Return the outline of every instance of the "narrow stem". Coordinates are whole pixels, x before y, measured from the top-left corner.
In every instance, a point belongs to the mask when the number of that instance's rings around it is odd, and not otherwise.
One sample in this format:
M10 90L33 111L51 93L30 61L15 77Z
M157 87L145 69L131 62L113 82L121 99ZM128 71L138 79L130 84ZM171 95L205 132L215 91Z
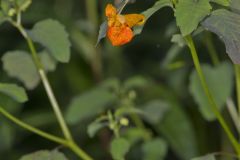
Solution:
M207 97L211 107L219 122L223 128L232 144L238 154L240 154L240 146L229 128L227 124L222 116L219 111L216 103L211 93L210 92L209 88L207 84L206 80L201 67L197 53L194 43L191 36L189 35L190 36L186 36L185 39L191 52L191 53L195 67L197 72L202 86Z
M240 126L239 119L236 107L232 99L230 98L228 99L226 105L227 103L227 108L229 112L235 126L239 134L240 134Z
M211 58L214 65L218 65L220 62L219 57L218 59L217 53L214 46L212 39L212 37L211 33L207 32L205 35L206 38L204 40L204 44L205 44L209 54Z
M38 129L27 124L18 119L12 115L0 106L0 113L10 120L15 123L21 127L34 133L40 136L49 140L65 146L67 145L67 141L61 138L50 134Z
M34 61L36 65L40 76L44 86L49 99L54 111L59 123L65 137L67 139L71 141L73 140L69 129L68 128L64 119L58 103L52 89L48 79L45 72L42 64L38 56L35 48L31 39L27 36L26 39L27 42L32 55Z
M93 158L91 157L84 151L80 148L79 149L78 145L73 142L70 142L68 145L70 149L71 147L71 150L84 160L93 160Z
M240 66L236 64L234 66L235 69L236 83L237 99L237 102L238 106L237 104L238 108L239 118L240 120Z
M87 11L87 15L88 19L94 27L94 38L95 38L97 31L96 33L96 29L98 25L98 19L97 4L97 0L85 0Z

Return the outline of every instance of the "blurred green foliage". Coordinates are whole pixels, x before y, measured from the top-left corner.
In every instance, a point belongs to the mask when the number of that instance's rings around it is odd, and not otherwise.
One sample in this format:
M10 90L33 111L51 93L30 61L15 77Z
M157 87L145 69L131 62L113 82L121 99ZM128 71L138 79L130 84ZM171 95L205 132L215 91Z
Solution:
M196 75L190 55L176 25L172 9L165 8L153 14L146 23L141 34L136 36L132 42L122 47L113 47L105 38L95 47L100 24L105 21L104 10L107 3L114 3L109 0L33 0L28 10L22 14L23 25L27 28L34 41L38 42L37 47L41 59L44 64L45 70L49 71L48 76L65 117L74 137L81 147L97 160L110 160L112 156L120 160L126 155L126 159L133 160L159 160L163 159L170 160L186 160L209 153L223 150L232 152L230 145L219 126L215 121ZM62 136L61 132L42 84L38 85L40 81L29 55L22 50L28 51L26 43L19 33L7 23L0 26L0 49L1 57L0 80L0 104L8 111L27 123L56 135ZM56 160L65 159L65 156L58 152L59 150L72 160L78 159L74 154L64 147L55 144L24 130L0 115L0 160L15 160L28 153L39 151L33 154L25 156L21 160L31 159L31 156L56 156ZM219 60L224 62L214 66L209 53L210 47L206 41L210 33L200 29L195 32L195 38L201 61L205 63L204 72L214 96L221 107L222 112L227 121L231 123L229 115L226 111L225 102L233 93L233 66L228 61L223 43L213 34L212 38ZM125 7L123 13L141 13L154 5L154 0L134 1ZM71 57L69 63L58 63L55 61L68 62L70 55L70 51L64 49L70 45L62 39L66 38L65 29L68 33L71 41ZM24 86L28 89L27 93L29 101L23 104L16 103L27 101L26 94L19 86ZM5 88L13 88L14 94L18 93L21 96L10 99L12 93ZM57 22L51 23L47 19L57 19L65 28L58 27ZM47 36L58 39L57 43L48 42ZM188 34L196 28L184 28L184 33ZM121 138L114 138L115 132L120 132ZM41 23L46 23L51 27L44 28ZM57 37L59 29L64 37ZM24 4L22 10L27 7L28 3ZM194 17L199 21L203 17ZM141 28L135 28L137 34ZM57 54L45 54L50 51ZM152 10L143 13L150 14ZM14 83L19 85L11 85L7 83ZM34 37L34 33L41 36ZM30 63L27 68L25 63ZM180 18L180 29L182 21ZM197 34L199 30L202 34ZM47 47L47 51L42 47Z

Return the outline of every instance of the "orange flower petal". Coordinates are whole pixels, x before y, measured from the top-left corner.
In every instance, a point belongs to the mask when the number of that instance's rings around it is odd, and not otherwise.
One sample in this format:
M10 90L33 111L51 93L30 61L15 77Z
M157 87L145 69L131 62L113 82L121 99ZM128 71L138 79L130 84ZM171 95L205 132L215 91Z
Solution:
M124 14L125 22L130 28L131 28L137 25L143 25L145 21L145 16L141 14L126 14L125 16Z
M109 18L113 17L117 15L117 10L112 4L108 4L106 7L105 11L105 15Z
M130 27L126 26L117 27L113 26L114 27L108 27L107 36L111 42L113 46L118 46L123 45L131 41L133 37L133 32Z

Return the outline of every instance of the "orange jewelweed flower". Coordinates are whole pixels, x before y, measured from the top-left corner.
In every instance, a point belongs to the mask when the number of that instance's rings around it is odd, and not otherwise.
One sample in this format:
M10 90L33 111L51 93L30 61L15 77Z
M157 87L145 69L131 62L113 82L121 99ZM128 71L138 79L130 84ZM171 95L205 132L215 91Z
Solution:
M145 23L145 19L144 15L140 14L130 14L122 15L117 13L117 10L113 5L109 4L106 7L105 12L106 16L108 19L108 23L107 36L111 42L113 46L120 46L125 44L131 41L134 35L132 28L133 27L137 25L143 25L144 21Z

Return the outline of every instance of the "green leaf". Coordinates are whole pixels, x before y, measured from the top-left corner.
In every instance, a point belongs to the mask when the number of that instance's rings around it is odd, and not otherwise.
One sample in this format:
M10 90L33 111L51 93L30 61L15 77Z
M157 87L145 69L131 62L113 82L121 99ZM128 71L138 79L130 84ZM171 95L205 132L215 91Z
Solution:
M6 21L7 19L7 18L1 10L0 12L0 25Z
M45 71L49 71L50 72L55 71L55 70L57 66L57 62L47 51L43 51L39 53L39 57L44 67Z
M2 58L4 71L5 70L8 74L10 76L16 78L23 82L26 88L29 89L34 89L39 83L40 79L35 66L31 57L27 52L21 51L9 51L11 52L7 52Z
M91 123L88 127L87 132L89 136L90 138L91 136L91 138L95 136L98 131L107 126L108 126L108 123L98 122L95 122Z
M235 12L239 14L240 14L240 5L239 0L230 0L230 8Z
M232 0L210 0L210 1L218 4L224 6L229 6L230 4L230 2L228 2Z
M45 150L40 150L42 151L38 151L27 155L24 155L24 156L19 159L21 160L68 160L64 154L56 150L51 151Z
M9 124L6 122L1 120L0 123L0 137L4 137L5 138L1 138L0 148L0 152L2 151L6 151L10 149L14 143L15 131L11 124Z
M144 140L144 138L149 136L150 133L143 129L138 128L134 127L136 128L129 128L125 131L124 132L122 136L126 139L127 139L127 140L131 146L138 142L138 141L143 140Z
M102 112L109 104L113 103L116 99L116 98L109 90L102 88L99 87L76 97L73 99L68 107L67 113L66 114L66 118L69 123L74 124L83 120L91 117Z
M111 150L110 148L111 154L114 160L123 160L125 156L129 150L130 149L130 145L126 139L122 138L118 138L114 139L111 143Z
M158 0L152 7L141 13L142 14L145 16L145 21L147 21L154 13L158 11L164 7L172 7L172 4L170 0ZM134 27L134 34L136 35L141 34L141 33L143 29L144 25L140 26Z
M203 72L206 78L207 83L209 87L210 91L212 95L215 100L219 110L220 111L222 110L226 101L231 95L233 88L233 71L232 67L230 63L225 62L221 64L214 68L209 66L210 65L202 65ZM212 111L212 110L207 97L202 87L198 76L196 71L193 71L190 78L190 84L189 88L192 95L199 106L199 109L202 114L204 118L210 121L217 119ZM219 81L219 77L221 77L220 79Z
M179 0L178 4L176 6L175 16L176 18L177 24L180 28L182 35L185 36L192 33L198 26L199 23L209 14L210 14L211 6L209 2L209 0L200 0L196 1L192 0Z
M224 9L220 9L213 12L212 13L206 20L202 22L202 26L208 30L215 33L216 34L224 41L226 47L226 51L231 59L234 63L240 64L240 27L239 29L240 23L240 15L229 11Z
M125 89L126 87L126 89L139 88L144 87L149 84L149 82L145 77L141 76L134 76L130 78L125 81L123 85Z
M27 101L28 99L27 95L24 89L23 88L18 86L14 84L0 83L0 92L5 94L12 98L18 102L22 103Z
M213 154L209 154L201 157L193 158L190 160L216 160L215 156Z
M166 157L167 151L167 145L165 141L163 139L157 138L158 139L154 139L143 144L142 147L143 152L144 156L144 160L164 160L165 155Z
M169 104L171 106L169 110L162 121L155 126L156 130L164 137L171 148L180 158L181 159L185 159L187 160L193 157L198 154L198 148L194 131L191 121L186 114L183 109L185 107L178 105L180 104L170 101Z
M29 31L29 34L34 41L39 43L45 47L48 51L48 52L52 54L53 57L57 60L61 62L68 62L70 59L70 46L71 46L68 35L63 25L58 22L58 21L50 19L49 19L38 22L36 25L35 23L35 25L31 31Z
M97 41L95 46L97 46L101 40L102 39L106 37L107 27L108 29L107 22L108 21L104 21L100 26L98 37Z
M166 113L169 109L170 105L165 102L158 100L153 100L155 101L151 101L143 107L144 114L144 118L150 123L155 124L159 123L164 117Z

